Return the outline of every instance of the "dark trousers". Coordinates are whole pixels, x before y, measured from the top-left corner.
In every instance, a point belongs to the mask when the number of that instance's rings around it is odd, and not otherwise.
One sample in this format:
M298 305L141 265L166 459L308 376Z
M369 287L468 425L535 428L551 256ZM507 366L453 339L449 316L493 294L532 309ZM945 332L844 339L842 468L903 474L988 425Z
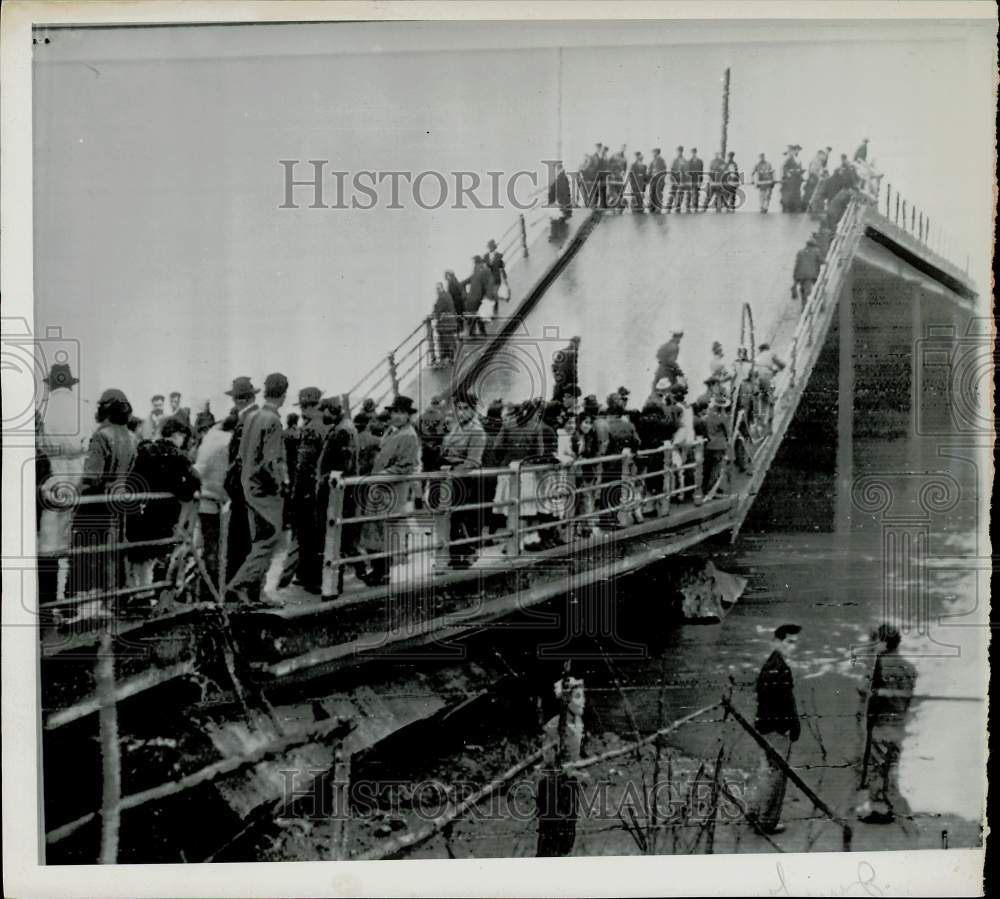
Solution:
M226 570L225 574L227 581L231 580L234 574L242 565L250 551L251 542L247 508L244 498L241 493L237 498L233 498L230 507L227 537Z
M713 487L723 470L726 453L726 449L705 449L704 454L704 464L703 493L707 495L708 491Z
M679 183L671 183L670 190L668 197L666 206L667 210L672 210L676 204L679 211L687 192L686 188Z
M699 208L699 201L700 187L697 182L688 187L686 207L687 211L697 211Z
M571 775L547 771L538 782L537 797L538 824L536 857L560 857L569 855L575 842L579 798L577 779Z
M483 519L486 509L472 509L452 512L450 518L450 537L451 541L481 536L483 528ZM454 479L452 486L453 505L467 505L481 502L481 487L479 479L475 477L464 477ZM449 547L450 567L468 567L474 559L479 546L476 542Z
M815 279L807 279L803 280L795 281L795 286L804 310L812 290L815 283Z
M312 496L298 498L292 517L292 525L298 548L296 575L303 586L319 588L321 582L325 530L322 525L325 516L317 515L317 507Z
M202 540L202 555L205 566L213 584L218 584L219 574L220 541L221 529L221 514L217 512L199 512L199 518Z
M235 591L245 591L252 599L259 595L276 549L281 538L283 510L283 503L279 496L278 497L252 498L247 503L248 528L251 541L250 549L243 563L232 577L231 589Z

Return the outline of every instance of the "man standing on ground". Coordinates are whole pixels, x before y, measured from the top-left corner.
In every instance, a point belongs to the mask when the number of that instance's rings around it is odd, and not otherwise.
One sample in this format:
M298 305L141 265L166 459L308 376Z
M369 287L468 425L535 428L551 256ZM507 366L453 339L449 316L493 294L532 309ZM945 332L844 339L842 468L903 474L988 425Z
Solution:
M822 262L819 249L814 239L810 238L804 248L798 252L796 257L793 278L792 295L801 299L803 312L815 283L818 278Z
M867 710L866 774L868 791L866 800L858 810L858 818L866 823L885 824L893 823L901 797L898 781L899 763L907 713L914 691L917 674L913 665L899 654L898 650L901 639L898 629L883 623L875 633L875 639L882 647L877 656L873 672Z
M683 154L685 149L679 145L676 155L671 164L670 173L670 190L666 208L669 213L676 207L679 213L681 205L687 194L687 162Z
M757 702L756 730L769 739L771 746L781 758L787 761L793 743L799 739L801 727L794 694L794 680L787 659L795 650L801 626L793 624L783 624L775 630L772 651L760 672L756 682ZM780 822L787 777L785 771L765 753L758 774L757 790L750 813L751 817L766 834L781 833L786 828Z
M718 151L709 165L709 173L704 202L703 211L706 211L713 202L717 212L720 208L722 197L722 190L721 185L725 163L722 152Z
M284 498L288 485L287 472L279 411L287 396L288 379L281 373L272 373L265 379L264 405L244 419L239 451L243 491L246 498L251 545L249 554L232 579L230 589L238 601L252 605L282 605L281 601L265 593L264 583L281 535Z
M760 206L760 212L767 214L775 180L774 168L766 158L765 154L761 153L759 159L752 172L751 177L759 192Z

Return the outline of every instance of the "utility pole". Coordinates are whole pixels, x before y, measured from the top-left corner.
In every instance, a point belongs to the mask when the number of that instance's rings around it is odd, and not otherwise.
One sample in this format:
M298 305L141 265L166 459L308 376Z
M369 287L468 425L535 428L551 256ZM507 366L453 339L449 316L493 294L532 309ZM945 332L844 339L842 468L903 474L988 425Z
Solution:
M722 116L722 124L721 147L723 158L726 158L728 133L729 113L730 77L730 68L727 67L724 72L723 85Z
M562 82L563 68L562 49L560 46L557 50L557 124L556 147L556 158L562 161Z

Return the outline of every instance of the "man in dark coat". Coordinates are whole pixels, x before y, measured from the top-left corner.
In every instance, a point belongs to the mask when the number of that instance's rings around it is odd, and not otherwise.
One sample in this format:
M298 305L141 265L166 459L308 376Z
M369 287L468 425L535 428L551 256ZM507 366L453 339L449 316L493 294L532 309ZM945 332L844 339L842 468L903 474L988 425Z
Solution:
M787 760L793 743L799 739L801 727L794 692L794 679L786 658L795 650L801 627L793 624L783 624L775 630L772 651L761 670L756 682L757 702L756 730L767 738L779 756ZM757 824L766 834L781 833L785 829L780 820L786 784L786 772L765 754L758 772L758 785L750 813Z
M281 372L267 376L264 391L264 405L244 419L239 448L243 492L246 499L251 543L250 552L230 583L231 598L244 605L283 605L280 599L268 595L264 588L264 582L281 537L284 499L288 484L286 463L282 438L282 426L279 411L285 400L288 388L287 378Z
M457 332L460 336L464 329L465 317L466 295L463 287L452 270L448 270L444 273L446 287L454 305L454 312L456 317L457 327Z
M723 473L728 456L731 432L730 417L730 401L724 397L716 395L711 398L704 418L705 436L703 492L707 495ZM720 487L720 492L725 492L726 486L724 477Z
M720 151L715 153L714 157L709 166L708 181L706 185L705 199L703 207L703 211L708 209L710 204L714 204L716 211L720 211L722 200L722 181L725 164L722 152Z
M320 405L326 430L318 464L317 477L316 528L322 541L318 549L321 564L326 534L331 472L339 472L344 479L360 474L359 465L360 439L354 424L344 411L341 399L335 396L323 398ZM361 524L351 523L342 525L341 534L340 558L350 558L360 555L359 543ZM358 516L358 492L355 486L345 486L342 517L346 519ZM356 575L361 581L366 571L365 562L357 561L352 564ZM344 565L338 568L337 595L343 593Z
M861 143L856 150L854 156L854 161L867 162L867 154L869 139L867 138L863 138Z
M832 233L835 233L840 221L853 197L853 194L850 188L844 187L834 195L830 203L822 225Z
M569 345L560 350L554 355L552 364L553 386L552 401L562 401L567 392L575 393L578 388L578 369L580 337L575 335L570 341Z
M485 337L486 333L481 307L490 290L490 278L488 270L482 257L477 254L473 259L474 267L473 271L463 283L467 290L465 305L465 311L468 322L468 331L469 337L474 337L478 334Z
M452 397L456 423L444 437L441 448L441 468L452 473L451 492L452 506L469 505L483 502L482 481L476 472L482 467L483 454L487 444L487 436L475 413L478 402L474 393L462 391ZM487 509L479 508L452 512L450 516L450 541L479 537L486 523ZM481 545L470 543L449 547L449 567L456 569L470 568Z
M803 311L807 303L813 287L818 277L823 260L815 240L810 238L804 248L797 253L793 275L792 295L801 299Z
M782 168L781 199L782 212L794 213L801 211L801 191L803 175L803 168L797 157L797 153L801 148L796 145L790 145L787 152Z
M677 211L681 211L681 206L688 194L687 189L687 161L684 157L684 148L679 145L675 158L671 161L670 172L670 192L668 196L666 208L667 212L671 212L676 206Z
M655 213L661 212L663 208L663 194L667 171L666 162L662 155L659 147L652 149L652 157L649 168L650 186L650 210Z
M294 560L296 581L309 593L318 594L320 590L323 529L317 526L317 490L318 462L327 429L319 405L323 392L317 387L306 387L299 391L298 404L305 422L299 433L299 438L291 448L286 440L286 452L294 450L296 475L291 484L288 516L297 550L290 550L286 570Z
M572 192L570 183L561 160L556 165L556 176L549 186L548 195L548 203L550 207L558 206L564 220L572 216Z
M232 400L237 412L237 423L228 450L228 464L224 488L230 499L230 510L228 526L226 558L227 569L226 576L227 582L245 560L250 550L250 538L247 507L242 484L241 461L239 455L239 448L245 420L258 409L255 399L258 390L253 386L250 378L243 376L234 379L231 389L225 392Z
M629 188L631 192L631 207L633 211L640 213L644 211L644 198L648 177L648 168L643 159L643 154L637 151L629 173Z
M687 162L688 188L686 211L699 211L700 194L704 170L704 162L697 154L697 148L692 148L690 157Z

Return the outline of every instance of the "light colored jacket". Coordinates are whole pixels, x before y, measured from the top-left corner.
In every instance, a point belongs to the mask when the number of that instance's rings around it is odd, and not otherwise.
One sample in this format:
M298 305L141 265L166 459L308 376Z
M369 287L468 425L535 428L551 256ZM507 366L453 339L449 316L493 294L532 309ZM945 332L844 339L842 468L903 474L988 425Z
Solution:
M229 446L233 435L233 431L224 431L220 422L206 432L198 449L194 467L201 481L199 511L205 513L217 513L228 498L224 489L224 484L228 463Z

